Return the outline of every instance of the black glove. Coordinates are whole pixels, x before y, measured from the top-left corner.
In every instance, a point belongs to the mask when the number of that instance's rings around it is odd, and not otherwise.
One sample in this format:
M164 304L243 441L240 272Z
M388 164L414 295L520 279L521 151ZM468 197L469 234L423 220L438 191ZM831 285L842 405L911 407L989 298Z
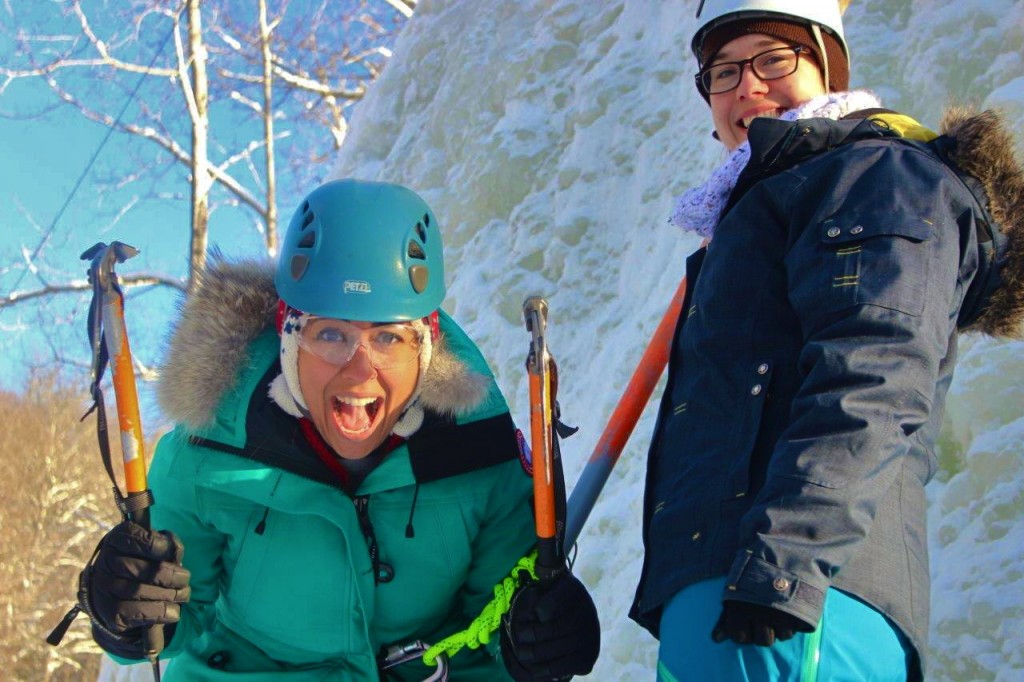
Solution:
M574 675L588 674L596 662L600 646L600 624L594 603L583 584L567 571L552 580L541 582L531 582L519 588L513 596L509 612L504 616L500 634L502 656L506 669L516 682L543 682L568 680Z
M712 639L717 643L730 639L738 644L754 644L760 646L771 646L776 641L785 641L792 638L796 632L812 632L815 628L799 618L773 608L748 602L733 600L724 600L722 612L711 634Z
M79 601L93 620L93 639L107 652L127 658L144 658L143 632L149 625L166 624L165 639L169 641L180 615L180 605L190 598L189 571L181 566L184 545L171 533L150 531L128 520L112 528L102 539L92 560L79 577Z

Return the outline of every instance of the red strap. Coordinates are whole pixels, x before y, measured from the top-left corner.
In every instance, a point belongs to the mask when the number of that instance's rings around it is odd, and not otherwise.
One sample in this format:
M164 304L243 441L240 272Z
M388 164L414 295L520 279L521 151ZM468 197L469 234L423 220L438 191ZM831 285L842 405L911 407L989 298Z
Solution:
M298 420L306 439L326 466L338 477L344 487L349 487L350 477L348 472L340 462L338 457L326 442L311 421L303 417ZM389 452L395 449L403 443L405 439L395 434L390 434L383 445L384 452Z
M333 453L328 445L316 429L313 423L308 419L303 417L298 420L306 439L313 448L321 460L340 480L343 486L348 486L349 482L349 475L347 471L338 460L338 456Z
M283 329L284 320L286 316L288 308L287 304L283 300L279 300L276 311L275 322L276 329L279 335L282 333Z
M432 342L436 342L440 336L439 315L436 310L425 318L430 330Z

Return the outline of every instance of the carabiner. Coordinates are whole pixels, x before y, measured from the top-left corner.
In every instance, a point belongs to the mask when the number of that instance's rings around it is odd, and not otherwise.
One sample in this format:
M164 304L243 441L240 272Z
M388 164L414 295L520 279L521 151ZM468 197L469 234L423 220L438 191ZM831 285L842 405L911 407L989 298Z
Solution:
M393 645L386 650L386 654L380 665L380 670L385 671L411 661L422 658L423 654L431 648L422 641L418 640L404 645ZM442 653L436 657L436 670L429 676L424 678L423 682L448 682L448 657Z

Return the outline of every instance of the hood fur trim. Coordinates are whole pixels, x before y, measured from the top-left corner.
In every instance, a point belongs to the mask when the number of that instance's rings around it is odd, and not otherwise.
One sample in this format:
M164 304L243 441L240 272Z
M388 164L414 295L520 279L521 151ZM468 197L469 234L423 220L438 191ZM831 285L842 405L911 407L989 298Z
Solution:
M212 254L195 293L187 297L180 307L178 321L173 328L157 391L160 407L168 417L192 430L201 430L212 422L222 399L233 387L246 359L249 344L268 328L274 328L278 299L273 283L274 267L270 262L252 260L228 261L218 254ZM422 382L419 405L438 414L452 416L469 413L484 402L490 389L491 379L475 372L449 350L442 337L434 344L432 360Z
M1008 240L1000 271L1001 285L992 295L986 307L971 329L999 337L1019 337L1024 335L1021 324L1024 319L1024 172L1015 156L1015 143L1000 114L991 110L979 112L963 108L954 108L946 113L941 123L942 131L956 140L956 146L949 156L959 168L981 182L989 201L989 210L998 227Z
M482 404L487 398L492 380L472 370L459 358L449 350L442 335L434 345L434 353L427 371L420 386L419 402L424 408L446 417L453 417L468 413Z
M194 431L211 424L220 400L233 387L238 372L246 358L248 345L269 325L274 325L277 299L273 286L273 268L269 263L247 260L229 264L219 255L212 254L195 292L188 295L180 306L178 320L173 329L157 392L158 403L167 416Z

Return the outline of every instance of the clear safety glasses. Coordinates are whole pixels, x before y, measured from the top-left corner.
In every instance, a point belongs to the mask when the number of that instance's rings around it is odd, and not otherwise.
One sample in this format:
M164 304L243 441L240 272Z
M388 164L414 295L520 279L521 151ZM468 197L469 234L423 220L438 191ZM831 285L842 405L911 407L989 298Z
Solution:
M695 77L700 88L708 95L725 93L738 87L742 78L743 67L748 64L756 77L763 81L776 80L790 75L797 70L801 54L807 52L807 48L799 46L771 49L744 60L717 63L700 70Z
M408 323L383 324L363 329L349 322L335 319L313 317L303 326L298 337L300 347L333 365L342 366L350 363L360 345L367 350L371 364L378 369L387 369L407 364L418 358L422 346L419 333Z

